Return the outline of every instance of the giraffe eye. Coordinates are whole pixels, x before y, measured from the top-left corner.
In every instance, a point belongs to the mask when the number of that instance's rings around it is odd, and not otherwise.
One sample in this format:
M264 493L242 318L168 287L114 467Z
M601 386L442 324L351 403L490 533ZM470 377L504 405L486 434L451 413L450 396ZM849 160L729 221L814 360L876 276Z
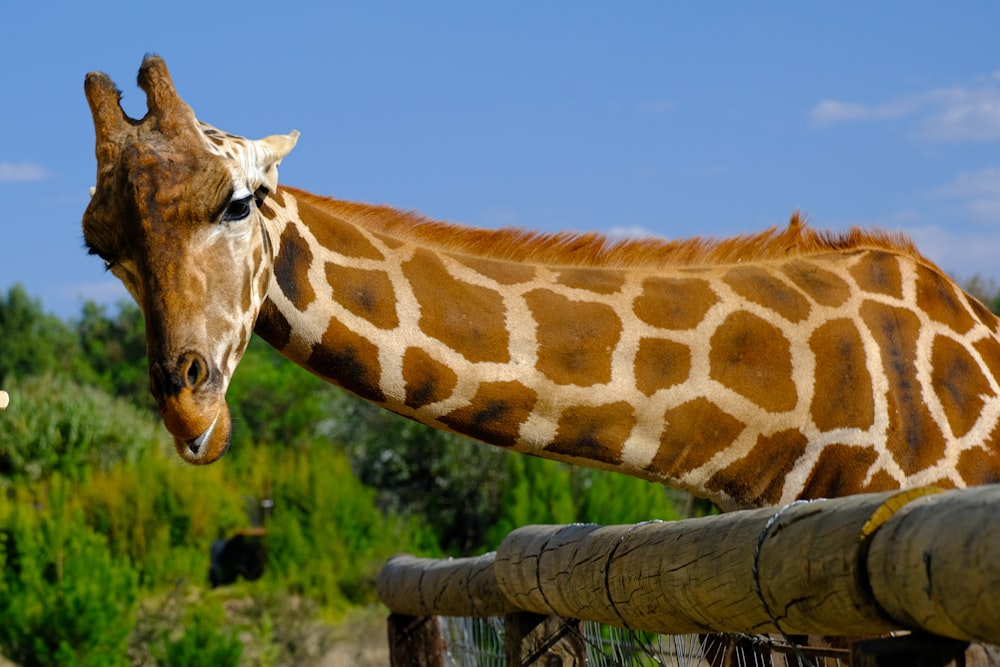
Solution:
M103 262L105 271L111 271L119 262L105 253L98 250L92 246L88 246L87 249L88 254L98 256Z
M242 220L249 216L251 211L253 197L250 195L239 199L231 201L224 212L222 219L223 222L233 222Z

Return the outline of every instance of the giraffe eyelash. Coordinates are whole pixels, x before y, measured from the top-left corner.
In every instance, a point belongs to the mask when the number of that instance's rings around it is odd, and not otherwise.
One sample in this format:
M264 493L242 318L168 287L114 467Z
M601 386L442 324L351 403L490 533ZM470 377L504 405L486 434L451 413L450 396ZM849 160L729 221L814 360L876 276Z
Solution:
M105 271L110 271L118 264L117 260L111 258L106 254L89 245L88 244L87 249L88 254L97 256L99 258L103 261Z

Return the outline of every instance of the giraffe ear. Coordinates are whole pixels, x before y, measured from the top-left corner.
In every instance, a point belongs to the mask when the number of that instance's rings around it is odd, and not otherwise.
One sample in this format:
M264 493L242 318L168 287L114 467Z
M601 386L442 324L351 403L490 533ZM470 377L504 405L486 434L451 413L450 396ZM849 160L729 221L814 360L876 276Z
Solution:
M258 166L263 177L263 184L272 192L276 191L278 181L277 168L281 161L292 149L296 143L300 133L295 130L286 135L271 135L255 142L260 149L260 162Z

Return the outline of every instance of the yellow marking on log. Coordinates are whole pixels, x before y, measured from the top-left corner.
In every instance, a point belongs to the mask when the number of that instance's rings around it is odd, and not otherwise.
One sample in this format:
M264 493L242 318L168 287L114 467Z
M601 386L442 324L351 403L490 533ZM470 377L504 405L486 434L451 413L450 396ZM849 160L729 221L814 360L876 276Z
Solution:
M862 527L859 539L861 543L868 541L880 527L905 505L918 498L939 493L943 491L940 487L926 486L901 491L891 496L874 511L868 520Z

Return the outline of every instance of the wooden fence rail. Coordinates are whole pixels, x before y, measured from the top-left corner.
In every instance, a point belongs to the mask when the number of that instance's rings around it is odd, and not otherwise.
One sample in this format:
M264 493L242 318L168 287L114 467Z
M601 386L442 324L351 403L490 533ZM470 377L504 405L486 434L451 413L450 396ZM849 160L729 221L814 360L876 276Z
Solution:
M480 617L522 612L593 621L624 628L662 633L764 633L871 636L897 630L915 630L966 641L1000 644L1000 485L942 492L924 489L791 504L785 507L735 512L712 517L621 526L573 525L524 527L511 532L495 553L468 559L433 560L398 555L380 573L376 586L381 599L394 613L412 616L450 615Z

